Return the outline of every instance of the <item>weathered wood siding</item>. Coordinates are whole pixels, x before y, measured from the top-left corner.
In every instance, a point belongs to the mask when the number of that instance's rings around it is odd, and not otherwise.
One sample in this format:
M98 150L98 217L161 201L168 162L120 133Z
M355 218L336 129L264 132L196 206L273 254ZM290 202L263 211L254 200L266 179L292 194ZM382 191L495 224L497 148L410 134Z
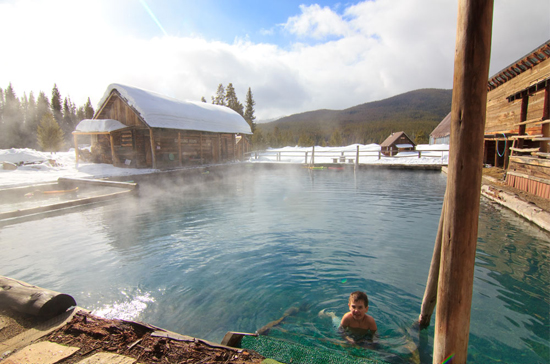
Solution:
M542 62L513 78L496 88L488 92L485 134L512 133L519 133L519 126L513 124L520 123L521 108L522 100L520 99L509 102L507 97L521 90L526 88L532 84L545 78L550 74L550 58ZM537 118L542 118L544 103L544 92L539 92L529 97L527 116L526 120L531 120ZM530 134L536 134L541 133L541 126L536 126L532 124L527 126L526 131Z
M111 95L106 102L104 107L100 110L99 114L94 118L99 119L112 119L117 120L124 124L128 126L141 127L147 127L141 120L136 112L125 102L121 98L117 91L113 91Z

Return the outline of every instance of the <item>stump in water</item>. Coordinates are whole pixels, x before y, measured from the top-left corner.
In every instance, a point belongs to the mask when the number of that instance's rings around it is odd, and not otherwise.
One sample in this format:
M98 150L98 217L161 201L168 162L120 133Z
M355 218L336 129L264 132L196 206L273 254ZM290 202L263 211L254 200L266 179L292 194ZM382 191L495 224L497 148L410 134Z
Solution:
M44 319L52 318L66 311L71 307L76 306L76 302L72 296L31 285L24 282L9 278L0 276L0 307L7 308L18 312L35 316Z

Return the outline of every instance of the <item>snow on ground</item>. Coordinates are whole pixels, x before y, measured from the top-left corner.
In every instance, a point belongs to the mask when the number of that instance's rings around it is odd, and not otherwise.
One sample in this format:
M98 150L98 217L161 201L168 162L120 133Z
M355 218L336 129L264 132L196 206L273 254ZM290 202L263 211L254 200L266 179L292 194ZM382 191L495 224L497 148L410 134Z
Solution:
M14 187L49 182L54 182L61 177L86 178L100 178L118 176L129 176L159 172L159 170L153 169L119 168L109 164L83 163L76 164L75 152L73 148L66 152L49 153L37 151L32 149L0 149L0 167L2 167L2 162L8 162L17 165L17 169L11 170L4 168L0 169L0 188ZM333 163L333 159L338 158L343 154L348 164L349 159L355 159L358 145L360 155L359 164L428 165L448 165L448 150L448 145L418 145L416 150L422 150L422 157L418 158L418 152L402 152L393 157L379 156L380 146L376 144L362 145L356 144L344 147L315 147L315 164ZM306 151L308 154L308 162L311 161L312 147L286 147L285 148L269 149L256 157L252 155L249 161L255 163L277 162L277 158L281 158L279 163L304 163Z

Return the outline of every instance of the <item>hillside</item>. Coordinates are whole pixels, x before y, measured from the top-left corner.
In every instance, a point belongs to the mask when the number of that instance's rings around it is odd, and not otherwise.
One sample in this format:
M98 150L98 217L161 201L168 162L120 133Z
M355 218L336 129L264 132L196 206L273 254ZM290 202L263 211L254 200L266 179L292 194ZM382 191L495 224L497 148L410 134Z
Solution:
M391 132L403 130L412 138L424 143L428 141L429 134L450 111L451 107L452 90L432 89L422 89L412 91L382 100L363 104L342 110L318 110L291 115L272 122L258 125L266 144L273 146L281 146L299 143L299 140L305 141L310 138L309 142L319 145L323 145L323 141L330 145L338 143L341 137L341 145L356 143L366 144L371 143L381 143Z

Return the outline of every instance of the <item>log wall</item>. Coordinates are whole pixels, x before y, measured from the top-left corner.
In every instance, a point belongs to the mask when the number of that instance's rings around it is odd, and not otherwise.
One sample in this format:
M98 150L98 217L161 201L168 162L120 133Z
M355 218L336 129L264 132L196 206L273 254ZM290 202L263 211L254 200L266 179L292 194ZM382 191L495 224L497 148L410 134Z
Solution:
M526 88L537 81L542 80L550 75L550 58L538 64L494 89L488 92L487 99L488 97L485 134L510 133L519 133L519 126L513 125L520 122L521 108L522 100L518 99L511 102L507 101L507 97L521 90ZM529 101L526 120L531 120L537 118L542 118L544 106L544 92L540 92L529 97ZM533 124L527 126L526 132L536 134L541 133L541 126L536 126Z

